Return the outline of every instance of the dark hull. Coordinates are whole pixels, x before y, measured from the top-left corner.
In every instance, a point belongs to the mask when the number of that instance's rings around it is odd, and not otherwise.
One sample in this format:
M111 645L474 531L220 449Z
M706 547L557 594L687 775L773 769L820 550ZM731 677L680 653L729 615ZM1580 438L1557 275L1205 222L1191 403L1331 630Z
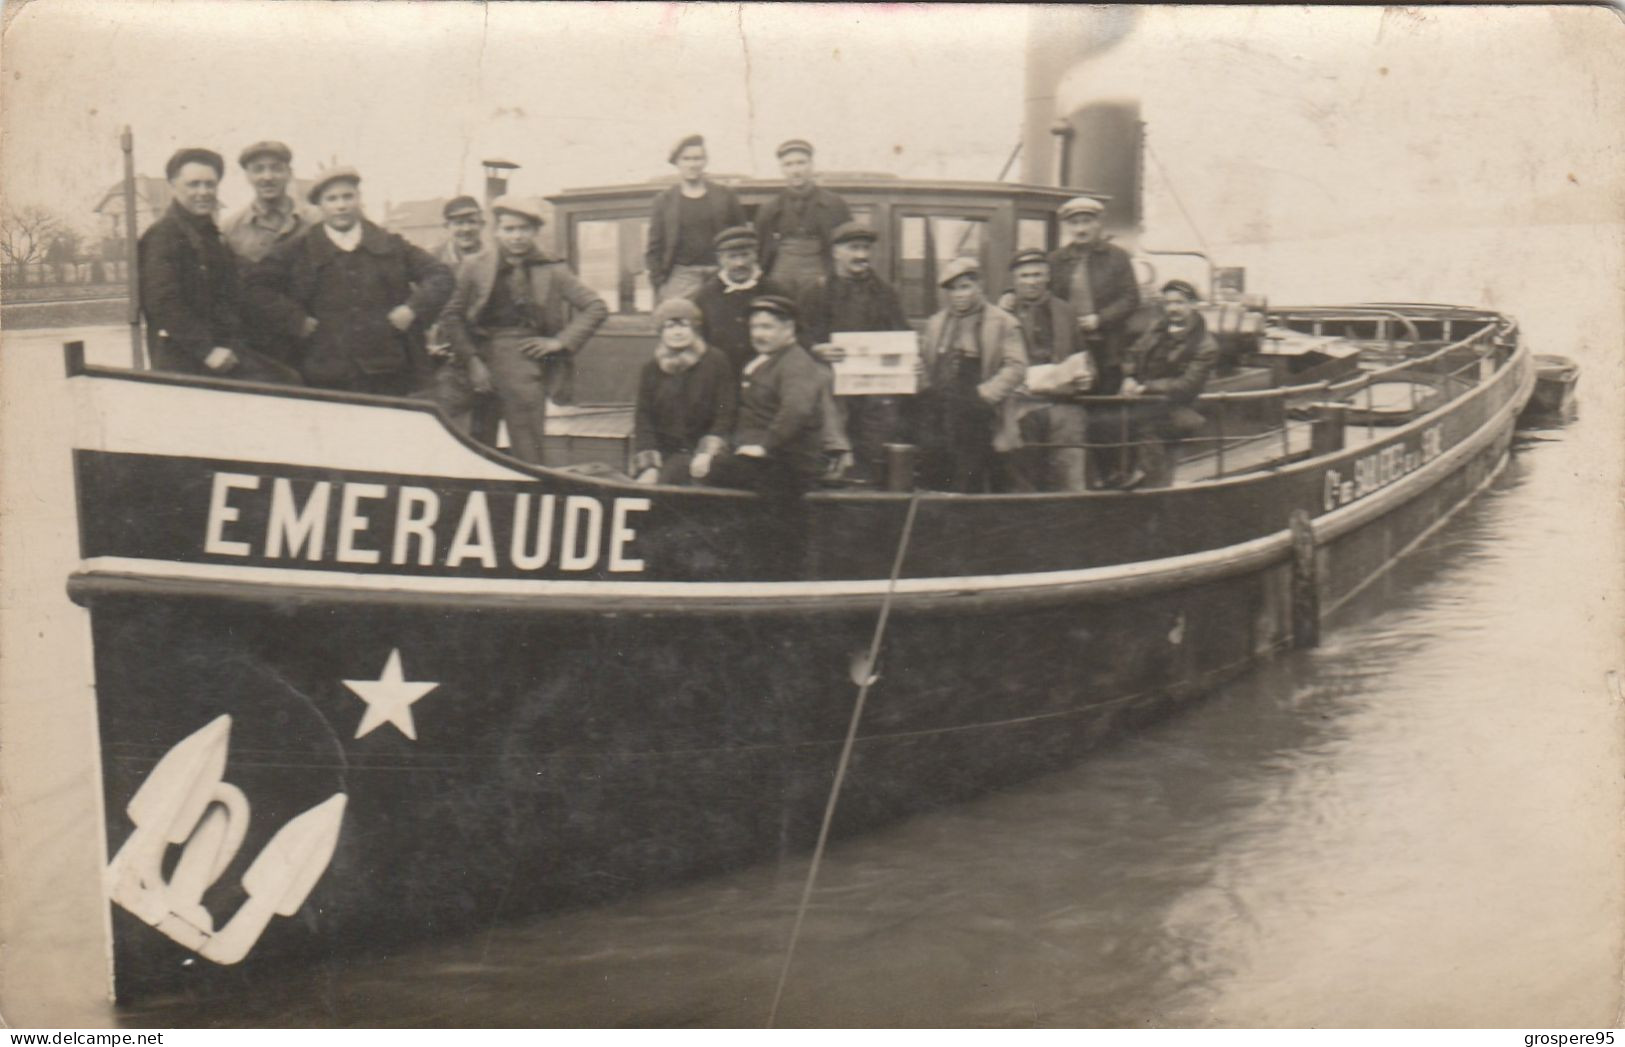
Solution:
M490 926L496 920L595 901L764 857L805 852L813 843L855 694L852 659L868 645L907 499L830 500L816 506L806 541L814 578L857 579L810 592L796 584L695 599L587 586L539 595L367 585L365 572L290 571L305 578L272 584L235 567L166 574L162 560L142 561L117 525L85 526L86 568L70 589L91 610L110 856L132 836L128 805L168 752L222 714L232 717L224 778L253 808L241 846L201 898L218 924L243 902L250 865L288 821L343 793L343 826L307 900L271 921L239 963L195 962L193 951L114 905L116 990L123 999L190 986L206 992L242 988L287 965ZM1237 482L1145 494L923 503L909 575L920 583L899 593L834 828L847 833L1059 768L1118 732L1168 714L1292 638L1294 570L1284 524L1295 509L1316 518L1313 586L1325 611L1367 583L1482 486L1502 463L1530 378L1521 354L1469 397L1359 449ZM413 706L415 737L387 722L357 738L361 703L344 681L373 681L393 651L401 651L406 679L437 684ZM104 502L122 458L81 457L81 505ZM1120 534L1135 520L1137 540L1166 550L1156 559L1072 536L1081 518L1098 534ZM742 550L741 563L769 563L770 551ZM1337 492L1334 478L1359 476L1363 487ZM1080 567L1051 577L1058 557ZM1386 447L1394 468L1371 471ZM184 482L165 497L185 504Z

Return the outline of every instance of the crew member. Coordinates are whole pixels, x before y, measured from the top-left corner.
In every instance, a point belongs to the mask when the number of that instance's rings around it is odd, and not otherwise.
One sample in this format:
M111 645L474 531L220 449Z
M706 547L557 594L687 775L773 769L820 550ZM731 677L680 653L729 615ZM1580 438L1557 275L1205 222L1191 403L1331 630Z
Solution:
M702 318L700 310L688 299L672 298L655 307L653 317L658 337L653 359L641 371L634 421L634 473L639 481L679 485L707 478L714 457L727 449L727 438L734 432L739 383L733 366L719 351L708 346L698 332Z
M1044 252L1033 247L1017 252L1010 261L1013 289L1002 296L999 305L1017 316L1025 333L1029 365L1060 365L1065 361L1070 378L1063 384L1053 384L1046 395L1027 395L1032 378L1017 395L1015 407L1021 446L1005 455L1005 486L1014 491L1073 491L1086 489L1086 410L1077 403L1066 402L1064 397L1091 392L1097 376L1070 303L1050 292L1050 264Z
M144 232L138 241L139 304L145 318L150 362L153 369L258 381L300 383L299 373L245 346L239 266L214 222L223 159L209 149L187 148L174 153L164 168L173 199L165 214Z
M876 275L871 261L877 233L856 221L843 223L831 233L832 273L820 279L803 294L799 306L804 332L816 356L831 365L845 358L845 351L830 342L835 332L910 331L896 291ZM875 482L885 475L885 443L899 441L902 432L901 399L892 395L853 395L836 397L844 432L854 451L854 479Z
M758 261L758 237L749 226L739 225L724 230L715 237L713 244L720 269L705 281L692 298L702 315L701 328L703 338L709 349L720 350L738 373L755 357L749 329L749 307L754 298L764 296L788 297L780 287L763 274Z
M781 144L776 152L787 187L761 207L755 224L762 246L763 266L779 285L788 289L798 298L828 271L829 248L834 230L852 218L848 205L838 196L813 182L813 146L803 139L792 139Z
M1024 379L1027 358L1021 326L1013 315L985 300L979 263L972 257L958 257L945 266L938 285L946 290L946 306L929 320L921 341L919 434L924 487L963 493L980 493L988 488L995 452L1012 449L1017 441L1013 417L1007 404Z
M1138 284L1128 252L1110 242L1103 229L1104 203L1087 196L1070 199L1057 211L1069 241L1052 254L1051 291L1070 303L1077 315L1077 327L1097 368L1096 393L1115 396L1121 384L1127 323L1140 304ZM1127 457L1118 447L1102 446L1090 454L1095 471L1105 486L1118 486L1127 470ZM1105 444L1120 441L1123 424L1118 410L1095 411L1091 418L1091 442Z
M1218 360L1219 350L1196 306L1201 297L1193 286L1184 280L1170 280L1161 288L1163 315L1136 341L1129 354L1122 395L1160 397L1133 410L1137 468L1124 485L1131 487L1143 482L1147 487L1167 487L1173 479L1175 445L1182 439L1198 431L1206 420L1191 405L1201 393Z
M453 352L448 338L438 321L428 329L427 346L434 369L429 396L446 411L453 427L487 445L495 445L501 418L501 405L495 394L488 368L477 356L459 357ZM452 199L443 208L443 219L450 236L433 254L456 275L467 260L484 250L483 231L487 222L479 202L473 196L463 195Z
M648 229L646 264L657 304L671 297L692 296L717 269L713 243L720 231L746 223L744 211L733 191L704 177L708 156L702 135L694 134L684 138L671 150L667 161L678 168L679 182L656 196Z
M455 289L440 322L459 358L478 357L488 366L508 430L513 454L525 461L542 465L547 403L567 404L573 401L573 358L608 316L607 306L564 262L550 257L536 242L544 220L540 204L525 198L504 195L491 203L497 250L483 252L466 263L457 275Z
M447 301L453 282L449 268L418 247L370 222L363 215L359 173L352 167L336 167L317 176L308 197L322 212L322 224L278 245L248 273L248 305L258 324L295 344L305 382L321 388L382 395L409 396L428 382L424 332Z
M278 141L261 141L248 146L240 153L239 163L254 192L253 200L224 219L223 232L227 243L246 266L260 261L276 246L319 224L322 220L319 210L293 198L287 191L292 178L292 153L288 146Z
M827 396L831 381L829 373L797 340L797 308L789 299L778 296L759 296L751 302L749 322L753 347L758 355L743 370L732 453L713 462L709 483L718 486L752 489L772 497L794 497L812 485L823 470L823 398Z

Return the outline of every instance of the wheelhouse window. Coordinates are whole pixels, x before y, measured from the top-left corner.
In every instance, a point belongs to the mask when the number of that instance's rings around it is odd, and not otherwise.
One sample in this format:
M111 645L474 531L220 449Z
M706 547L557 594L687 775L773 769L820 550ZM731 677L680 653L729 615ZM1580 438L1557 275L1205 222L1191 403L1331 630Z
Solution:
M978 258L985 273L989 272L987 222L986 218L958 215L935 215L905 214L900 217L898 241L898 287L905 313L912 317L929 316L938 309L938 275L952 258L964 255Z
M1051 250L1048 219L1043 217L1023 215L1018 219L1016 251L1034 248L1047 251Z
M579 279L606 301L612 315L647 313L653 309L653 292L643 271L649 220L646 215L575 221L573 228L573 255Z

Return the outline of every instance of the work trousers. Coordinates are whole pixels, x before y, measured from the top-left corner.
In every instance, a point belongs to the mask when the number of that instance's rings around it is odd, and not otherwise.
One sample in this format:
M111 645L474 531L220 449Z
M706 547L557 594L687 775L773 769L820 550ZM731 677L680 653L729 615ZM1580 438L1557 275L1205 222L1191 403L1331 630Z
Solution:
M938 361L938 380L919 396L920 417L921 481L926 489L978 494L988 489L993 461L992 436L996 409L977 394L981 365L980 359L960 354Z
M1081 405L1024 398L1017 405L1019 432L1024 445L1002 456L1002 488L1016 492L1049 491L1082 491L1087 487L1085 442L1088 412Z
M494 331L487 343L485 358L507 427L512 456L533 464L544 464L544 443L548 399L545 386L543 360L527 357L519 348L527 339L539 336L536 332L515 329Z
M502 405L495 391L488 393L477 393L474 389L465 363L454 358L443 361L436 369L427 392L427 398L438 404L447 414L451 424L456 430L483 444L495 446L502 415Z
M891 396L867 395L835 397L854 458L854 465L851 478L863 482L882 482L886 473L886 443L903 442L903 414L899 398Z

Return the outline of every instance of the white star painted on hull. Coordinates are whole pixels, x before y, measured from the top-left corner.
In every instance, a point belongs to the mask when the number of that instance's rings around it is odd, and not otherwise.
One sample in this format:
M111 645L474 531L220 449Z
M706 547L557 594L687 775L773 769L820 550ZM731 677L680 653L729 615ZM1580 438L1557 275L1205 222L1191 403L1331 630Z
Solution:
M409 739L416 741L415 726L410 708L413 703L440 685L436 682L408 681L404 679L400 651L393 649L378 680L347 680L341 681L366 703L367 707L354 736L358 739L387 722L393 724Z

